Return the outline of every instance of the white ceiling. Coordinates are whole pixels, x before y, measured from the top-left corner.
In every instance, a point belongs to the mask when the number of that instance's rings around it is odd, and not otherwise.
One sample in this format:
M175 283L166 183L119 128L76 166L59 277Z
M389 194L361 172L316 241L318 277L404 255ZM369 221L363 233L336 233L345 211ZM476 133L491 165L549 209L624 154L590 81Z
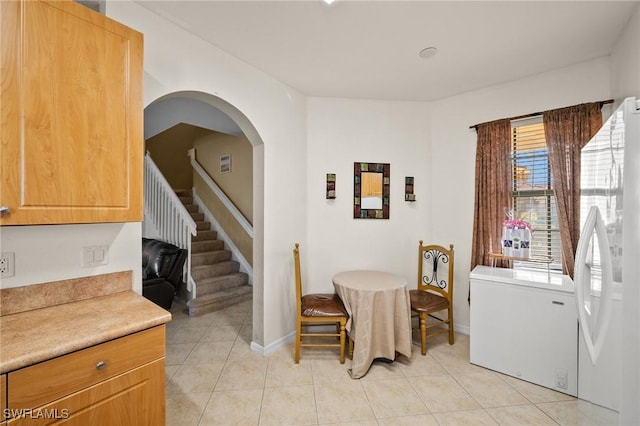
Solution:
M385 1L337 0L330 6L319 0L277 1L235 1L137 0L138 3L290 86L309 96L428 101L514 80L609 54L631 15L638 1L410 1L391 0ZM431 59L422 59L417 55L422 48L436 46L439 52Z

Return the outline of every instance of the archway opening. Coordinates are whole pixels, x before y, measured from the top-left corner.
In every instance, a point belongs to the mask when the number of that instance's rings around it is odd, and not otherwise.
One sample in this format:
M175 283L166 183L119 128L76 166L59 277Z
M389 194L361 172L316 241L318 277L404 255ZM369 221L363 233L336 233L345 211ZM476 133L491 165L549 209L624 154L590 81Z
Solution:
M264 143L254 126L239 109L217 96L207 93L192 91L182 91L168 94L158 98L145 107L144 113L145 131L145 141L165 131L179 125L185 125L230 135L243 135L251 145L252 150L251 159L252 223L253 231L252 254L252 341L259 345L264 345L264 329L261 325L264 317L263 276L264 239Z

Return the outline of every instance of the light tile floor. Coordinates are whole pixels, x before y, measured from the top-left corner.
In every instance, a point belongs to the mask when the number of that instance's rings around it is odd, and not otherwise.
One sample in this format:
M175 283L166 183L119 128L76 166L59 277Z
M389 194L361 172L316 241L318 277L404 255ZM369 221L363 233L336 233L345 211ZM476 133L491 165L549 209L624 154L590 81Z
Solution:
M173 320L167 324L166 401L167 425L364 425L617 425L617 414L572 397L469 364L469 336L457 334L455 345L449 345L446 336L429 341L427 356L421 356L419 346L414 346L412 358L401 357L394 363L375 363L366 376L358 380L352 380L347 373L350 363L340 364L337 350L303 349L299 365L293 363L293 343L265 357L251 351L251 303L247 302L189 319L182 304L174 303L172 310Z

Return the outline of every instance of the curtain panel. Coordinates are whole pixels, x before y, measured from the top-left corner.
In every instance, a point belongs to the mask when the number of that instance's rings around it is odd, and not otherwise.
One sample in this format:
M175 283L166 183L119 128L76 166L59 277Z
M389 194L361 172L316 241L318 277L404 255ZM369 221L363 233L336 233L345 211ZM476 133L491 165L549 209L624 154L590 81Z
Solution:
M477 137L475 176L475 201L471 264L471 270L477 265L490 265L489 252L501 253L502 249L501 237L502 231L502 223L505 218L505 209L512 209L512 203L511 122L508 118L476 125ZM500 261L497 266L510 266L510 262Z
M573 279L575 253L579 237L580 225L580 151L595 134L602 125L601 103L587 103L564 108L547 111L543 113L543 121L557 206L563 259L563 273L570 275Z

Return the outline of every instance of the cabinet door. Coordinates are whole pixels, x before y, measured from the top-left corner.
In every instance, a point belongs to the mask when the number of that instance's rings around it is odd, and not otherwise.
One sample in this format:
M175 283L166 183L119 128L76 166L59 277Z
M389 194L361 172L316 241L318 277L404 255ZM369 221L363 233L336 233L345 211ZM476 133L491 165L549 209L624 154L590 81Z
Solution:
M4 424L3 422L7 416L5 416L5 410L7 406L7 389L6 374L2 374L0 377L0 424Z
M42 425L51 424L55 419L57 424L84 426L88 425L97 426L153 426L165 424L165 363L163 358L75 393L46 405L33 409L24 411L21 416L10 420L7 424L13 426Z
M72 1L1 1L1 75L0 204L10 208L10 214L0 217L0 225L142 221L142 171L143 145L142 122L142 60L143 38L141 34Z

